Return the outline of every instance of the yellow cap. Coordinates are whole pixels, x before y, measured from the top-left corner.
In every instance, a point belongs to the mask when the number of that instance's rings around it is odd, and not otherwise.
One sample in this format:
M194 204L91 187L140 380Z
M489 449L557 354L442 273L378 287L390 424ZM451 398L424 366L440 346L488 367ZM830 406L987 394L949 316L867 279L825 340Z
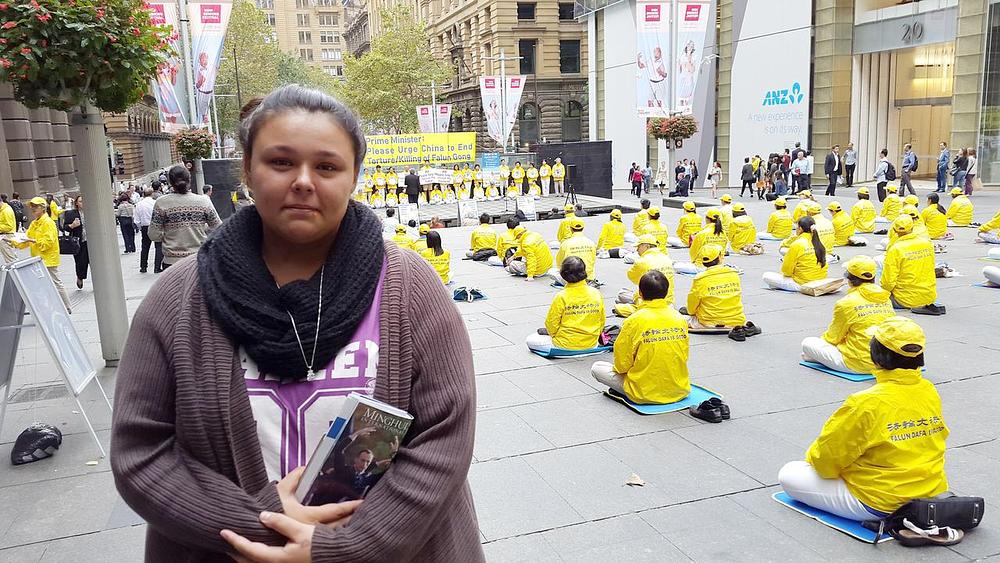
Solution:
M787 207L787 202L786 198L782 197L778 197L774 202L775 207L783 208Z
M580 231L584 230L584 224L582 220L578 218L570 219L568 224L571 230L576 231Z
M47 202L44 198L36 196L28 201L29 205L46 206Z
M874 280L876 275L877 265L874 259L866 255L859 255L852 258L845 263L845 269L854 276L864 280Z
M732 206L733 213L734 212L745 212L746 210L745 205L741 203L737 203Z
M689 212L697 210L696 209L696 204L692 201L685 201L683 204L683 208L684 210Z
M653 218L657 218L660 216L661 212L660 207L656 206L651 206L648 210L648 215Z
M720 258L723 253L723 249L720 245L708 244L703 246L700 252L700 259L703 265L704 264L714 261Z
M654 246L658 246L658 242L655 236L650 234L644 234L639 237L637 244L642 245L644 244Z
M956 187L951 190L950 195L955 196L963 195L964 191L960 188Z
M912 204L907 204L903 206L902 211L905 214L911 216L915 221L919 216L919 212L916 206Z
M622 218L622 211L619 209L615 209L611 211L610 215L612 218L616 218L618 219Z
M571 204L568 204L564 205L564 211L567 212L571 212L575 210L574 206Z
M904 197L904 204L909 205L918 206L920 202L919 198L915 195L911 194Z
M728 203L732 202L732 197L728 194L724 194L724 195L720 197L720 201L724 203Z
M915 321L905 317L895 316L887 319L877 326L874 331L874 338L885 347L903 356L913 358L924 353L926 342L923 330Z
M899 234L906 234L912 232L914 221L908 214L901 214L892 222L892 227L895 232Z
M827 209L831 211L840 211L843 209L842 208L841 204L837 201L832 201L828 204Z
M407 232L406 231L406 226L402 224L399 224L395 226L395 232L398 234Z
M429 233L430 229L429 225L425 223L419 226L418 231L421 234L425 234Z
M858 195L859 194L865 195L869 195L870 192L869 192L868 188L864 187L862 187L857 190Z
M717 219L721 218L721 213L719 209L715 208L711 208L706 211L705 215L706 219Z
M513 229L513 234L516 239L519 239L523 237L527 231L526 227L522 226L523 225L519 225Z
M819 203L812 201L802 203L805 207L806 212L810 215L817 215L822 212L822 208Z
M897 193L898 191L898 187L893 185L889 185L885 188L887 192L892 193Z
M810 190L803 190L799 192L800 199L801 198L811 198L812 194Z

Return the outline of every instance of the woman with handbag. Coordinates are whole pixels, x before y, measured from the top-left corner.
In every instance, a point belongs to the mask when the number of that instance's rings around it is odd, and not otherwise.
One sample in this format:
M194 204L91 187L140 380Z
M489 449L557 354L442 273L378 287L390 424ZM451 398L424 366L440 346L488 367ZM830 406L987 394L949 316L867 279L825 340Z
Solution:
M136 228L133 220L135 208L131 202L128 193L124 193L119 197L119 201L116 212L120 229L123 239L125 248L124 253L126 254L136 252L135 240Z
M20 249L30 248L31 255L41 258L66 308L67 313L72 313L67 293L58 273L58 268L61 262L58 230L53 219L49 215L49 203L43 197L35 197L28 201L29 210L33 219L26 232L27 239L23 242L12 244Z
M79 290L83 288L84 280L86 280L89 267L89 255L86 232L83 196L76 196L71 209L63 213L63 230L67 232L69 236L75 238L79 249L73 254L75 262L77 279L76 284Z

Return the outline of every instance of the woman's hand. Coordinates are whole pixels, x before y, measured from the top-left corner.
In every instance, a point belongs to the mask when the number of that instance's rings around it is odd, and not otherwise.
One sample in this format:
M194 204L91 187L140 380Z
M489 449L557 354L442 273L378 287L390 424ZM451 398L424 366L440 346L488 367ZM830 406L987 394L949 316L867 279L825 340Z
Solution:
M318 524L325 524L335 528L346 524L355 510L362 504L361 500L325 504L318 506L304 506L296 499L295 492L305 468L299 467L285 476L276 486L281 501L284 514L300 523L313 525Z
M271 546L258 542L252 542L240 535L227 529L222 530L220 534L232 547L239 555L235 558L241 563L311 563L311 541L315 526L299 522L294 519L282 514L270 512L261 512L260 521L267 527L281 534L289 540L283 547Z

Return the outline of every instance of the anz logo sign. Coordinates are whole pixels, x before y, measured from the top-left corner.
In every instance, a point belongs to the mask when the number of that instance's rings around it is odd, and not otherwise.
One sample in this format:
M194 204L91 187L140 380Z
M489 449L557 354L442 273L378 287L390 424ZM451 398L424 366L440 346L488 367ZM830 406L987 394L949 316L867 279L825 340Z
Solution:
M762 106L790 105L794 104L798 104L802 102L805 97L800 84L797 82L792 84L791 89L782 89L768 90L763 98Z

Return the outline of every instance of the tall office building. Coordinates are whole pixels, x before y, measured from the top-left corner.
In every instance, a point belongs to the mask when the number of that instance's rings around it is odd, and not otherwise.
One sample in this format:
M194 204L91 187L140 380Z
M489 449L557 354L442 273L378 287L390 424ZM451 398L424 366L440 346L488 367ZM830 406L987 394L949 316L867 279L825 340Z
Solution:
M268 22L274 29L274 34L280 48L284 51L297 56L306 63L320 68L330 76L343 76L343 57L346 47L343 35L345 24L345 9L341 0L255 0L257 6L265 12Z

